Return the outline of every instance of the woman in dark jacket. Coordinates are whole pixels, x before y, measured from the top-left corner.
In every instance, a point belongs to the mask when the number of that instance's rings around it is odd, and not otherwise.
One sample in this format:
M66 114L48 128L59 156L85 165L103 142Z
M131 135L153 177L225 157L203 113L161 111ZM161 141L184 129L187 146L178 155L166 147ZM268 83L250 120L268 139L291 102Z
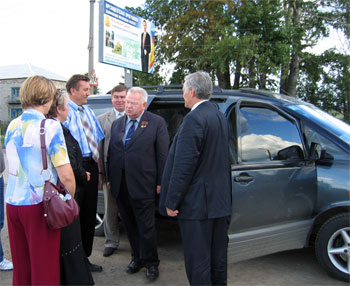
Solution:
M61 229L60 267L60 273L61 285L95 285L89 268L88 262L82 245L80 227L80 222L79 218L70 225ZM76 189L75 198L79 192L83 191L87 183L90 179L90 173L85 171L82 166L82 156L80 148L77 141L73 137L68 129L62 125L63 132L65 139L70 162L73 170L76 182ZM68 97L58 91L55 96L49 112L47 116L63 122L67 119L68 111Z

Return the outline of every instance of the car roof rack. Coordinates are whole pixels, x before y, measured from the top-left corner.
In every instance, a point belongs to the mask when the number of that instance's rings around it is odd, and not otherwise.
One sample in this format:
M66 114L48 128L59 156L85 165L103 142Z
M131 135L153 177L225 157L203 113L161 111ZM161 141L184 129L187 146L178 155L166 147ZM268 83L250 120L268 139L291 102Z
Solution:
M281 98L281 94L275 93L271 91L259 89L251 88L240 88L239 90L246 93L253 93L251 94L261 95L274 98Z
M161 94L166 90L170 91L171 90L180 90L182 89L182 85L153 85L149 86L139 86L142 88L146 90L151 90L156 91L157 94Z
M162 94L166 91L178 90L182 90L183 85L155 85L153 86L141 86L139 87L143 88L147 90L153 90L157 91L157 94ZM218 86L213 86L213 93L222 93L222 88Z
M183 85L176 84L172 85L154 85L142 86L138 86L146 90L151 91L156 91L157 94L160 95L164 93L166 91L175 91L182 90ZM217 86L213 86L213 93L222 93L223 91L221 87ZM111 90L107 92L107 94L111 94Z

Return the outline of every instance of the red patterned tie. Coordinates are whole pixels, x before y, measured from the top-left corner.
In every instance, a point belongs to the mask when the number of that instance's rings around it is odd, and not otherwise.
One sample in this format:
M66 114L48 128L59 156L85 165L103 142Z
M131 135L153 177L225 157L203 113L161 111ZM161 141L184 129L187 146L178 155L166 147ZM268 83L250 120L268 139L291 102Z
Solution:
M95 162L97 162L99 157L98 147L96 142L94 138L94 136L87 118L82 107L80 105L78 108L82 123L84 132L90 148L92 152L92 158L93 158Z

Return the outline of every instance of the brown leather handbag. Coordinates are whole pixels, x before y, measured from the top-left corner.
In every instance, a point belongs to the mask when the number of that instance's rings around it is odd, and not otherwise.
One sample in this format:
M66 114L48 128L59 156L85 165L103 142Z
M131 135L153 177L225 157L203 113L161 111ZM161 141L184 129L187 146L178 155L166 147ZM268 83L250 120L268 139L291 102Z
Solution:
M58 177L57 185L53 184L49 179L45 180L43 198L44 216L50 229L58 229L66 226L70 224L78 217L79 213L79 206L61 181L60 181ZM46 172L49 172L47 168L47 160L45 138L45 119L43 119L41 123L40 133L41 149L43 164L43 170L42 174Z

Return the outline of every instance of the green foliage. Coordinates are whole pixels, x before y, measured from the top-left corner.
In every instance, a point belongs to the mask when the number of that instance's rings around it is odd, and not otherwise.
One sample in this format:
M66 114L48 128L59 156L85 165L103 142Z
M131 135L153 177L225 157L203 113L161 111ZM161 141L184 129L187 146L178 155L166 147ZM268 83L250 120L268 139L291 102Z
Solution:
M345 120L349 121L349 88L347 63L348 57L339 53L334 54L330 52L320 57L312 54L308 51L323 37L328 37L330 27L342 30L350 39L350 0L317 0L313 1L299 0L219 0L215 1L201 0L146 0L144 7L129 10L155 23L157 31L155 55L156 66L161 67L171 63L174 68L169 80L169 84L181 84L185 75L196 70L205 70L218 80L219 85L226 88L254 87L284 92L293 96L301 97L315 103L328 111L343 115ZM151 76L135 73L135 82L160 82ZM350 50L349 39L347 42Z
M0 121L0 137L2 146L4 147L4 139L6 132L8 126L11 120L7 120L9 121Z
M155 71L154 74L150 74L139 71L133 71L133 85L138 86L139 86L160 85L165 84L164 79L159 73L159 67L155 67Z
M301 65L301 75L299 81L299 85L298 92L303 99L316 105L334 115L342 119L346 122L350 123L350 56L337 53L333 50L329 50L319 56L315 55L309 55L308 60Z

